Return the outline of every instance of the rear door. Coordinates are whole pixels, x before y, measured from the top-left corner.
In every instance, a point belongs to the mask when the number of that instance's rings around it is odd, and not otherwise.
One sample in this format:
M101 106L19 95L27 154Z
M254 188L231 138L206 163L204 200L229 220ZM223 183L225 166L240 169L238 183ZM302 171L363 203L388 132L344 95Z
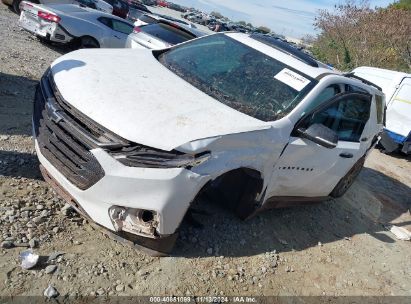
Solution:
M296 124L295 128L307 128L313 124L322 124L336 132L339 138L337 147L332 149L321 146L307 139L302 138L293 130L289 142L276 165L269 196L302 197L319 197L328 196L339 181L365 153L370 144L370 135L371 95L358 93L342 93L334 97L309 114L305 115L300 122Z
M120 21L115 19L112 19L112 34L111 32L112 38L112 43L111 47L116 48L123 48L126 46L126 42L128 35L132 33L134 27L131 25L125 22Z
M127 37L133 30L133 26L130 24L113 18L105 17L99 17L98 20L101 23L105 25L106 33L107 45L104 47L117 48L124 48L126 44Z
M387 106L386 121L386 128L390 131L402 136L406 138L411 131L411 78L407 77L402 80L399 87L388 104Z

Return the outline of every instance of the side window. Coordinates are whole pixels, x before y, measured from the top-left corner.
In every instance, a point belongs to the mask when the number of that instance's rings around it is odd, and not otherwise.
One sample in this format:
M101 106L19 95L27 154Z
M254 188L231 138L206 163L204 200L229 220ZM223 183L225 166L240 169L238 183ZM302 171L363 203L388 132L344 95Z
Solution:
M330 99L334 96L340 93L341 93L340 87L336 84L327 87L308 105L304 112L307 113L313 110L318 106L324 102Z
M115 31L120 32L124 34L130 34L133 30L133 26L130 25L126 23L116 20L113 19L112 22L112 29Z
M365 125L369 119L370 115L371 98L363 97L363 98L348 96L335 102L323 109L309 116L303 126L307 128L309 126L316 123L321 124L331 129L337 133L340 141L359 142Z
M103 24L110 28L112 28L112 23L111 21L112 19L104 17L100 17L99 19L98 17L98 21Z
M345 91L348 92L361 93L368 94L368 91L357 86L351 85L346 84L345 87Z

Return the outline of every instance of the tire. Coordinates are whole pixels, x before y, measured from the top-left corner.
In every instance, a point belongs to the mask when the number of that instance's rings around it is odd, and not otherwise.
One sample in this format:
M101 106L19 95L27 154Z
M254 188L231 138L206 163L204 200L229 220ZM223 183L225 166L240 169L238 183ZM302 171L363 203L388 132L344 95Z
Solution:
M20 15L21 11L20 10L20 3L24 0L13 0L12 5L12 7L13 11L19 15ZM31 2L37 4L39 4L39 1L37 0L26 0L24 1Z
M78 49L91 48L100 48L100 46L97 40L92 37L88 36L84 36L79 38L77 47Z
M13 11L19 15L20 15L21 12L19 6L22 0L14 0L12 3L12 5Z
M43 44L49 45L50 43L51 42L44 37L38 36L37 37L38 41Z
M364 165L365 160L365 156L362 157L362 158L358 160L350 170L338 183L331 193L330 196L336 198L343 196L352 185L362 169Z

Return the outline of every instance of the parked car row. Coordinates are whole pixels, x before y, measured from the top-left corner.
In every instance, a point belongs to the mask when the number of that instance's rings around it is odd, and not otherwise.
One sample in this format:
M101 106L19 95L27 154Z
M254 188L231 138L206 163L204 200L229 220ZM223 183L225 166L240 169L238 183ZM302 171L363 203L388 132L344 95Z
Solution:
M229 31L234 31L246 33L259 32L257 28L252 27L252 26L239 23L232 22L226 18L220 19L215 17L215 16L196 11L189 11L181 15L181 17L191 22L206 26L211 30L216 32Z
M76 4L87 7L107 12L122 18L126 19L128 14L130 10L137 10L150 13L147 7L143 4L134 0L26 0L26 2L31 2L35 4L42 4L47 6L51 4ZM24 0L0 0L5 4L11 6L16 13L20 14L20 3Z
M96 10L71 4L51 4L47 6L23 1L21 7L20 23L23 28L39 37L43 40L63 44L71 44L77 48L124 47L127 36L133 31L134 25L119 17Z
M126 47L133 48L149 48L156 49L166 47L205 35L187 22L171 17L147 13L141 9L145 9L134 3L129 11L127 20L104 11L91 8L83 4L57 4L53 3L46 5L38 4L28 1L22 1L19 7L21 11L19 22L22 28L32 33L44 41L69 45L75 48L122 48ZM93 0L79 0L84 2Z
M113 12L113 7L107 1L103 0L27 0L30 2L37 4L42 4L46 5L53 4L77 4L83 6L88 7L106 12L111 13ZM1 0L4 4L9 5L18 15L21 12L20 5L23 0Z

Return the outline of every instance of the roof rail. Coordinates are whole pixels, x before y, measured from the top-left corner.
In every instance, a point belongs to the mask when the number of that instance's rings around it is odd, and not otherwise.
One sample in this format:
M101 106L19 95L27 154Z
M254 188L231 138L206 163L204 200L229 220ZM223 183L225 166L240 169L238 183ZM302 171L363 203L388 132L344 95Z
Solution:
M375 84L365 79L354 74L354 72L348 72L350 73L345 73L342 75L349 78L353 78L359 80L365 84L369 85L374 87L380 91L382 91L382 88Z
M319 67L318 62L313 58L307 54L301 51L287 43L282 41L278 38L262 34L253 33L249 36L256 40L274 48L295 58L313 67Z

